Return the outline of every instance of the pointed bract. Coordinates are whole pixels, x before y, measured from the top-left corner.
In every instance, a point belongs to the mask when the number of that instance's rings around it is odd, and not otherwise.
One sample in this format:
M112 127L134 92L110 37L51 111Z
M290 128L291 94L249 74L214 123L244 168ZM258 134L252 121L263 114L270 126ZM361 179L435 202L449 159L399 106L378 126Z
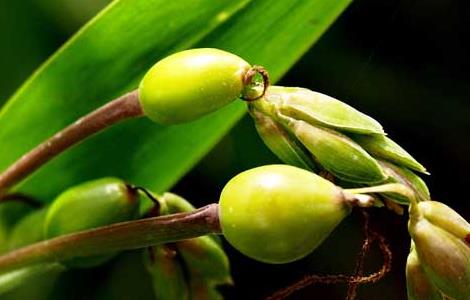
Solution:
M270 117L254 109L250 109L250 113L255 122L255 126L259 135L268 148L284 163L295 166L312 171L318 170L310 153L305 148L301 143L287 131L283 127L282 125L274 120Z
M387 181L393 183L400 183L405 185L414 190L418 198L422 201L430 200L430 194L428 189L425 183L421 178L411 171L405 168L394 165L390 163L384 161L378 160L378 161L382 168L389 177ZM408 205L410 204L409 200L403 196L397 194L393 194L387 193L386 197L400 204Z
M372 157L356 143L346 136L331 130L311 125L303 121L290 120L288 126L296 136L312 154L314 157L324 168L335 176L341 179L358 183L376 183L383 182L387 177L376 160Z
M440 291L434 285L427 276L424 271L417 255L416 251L412 248L407 258L406 269L406 274L407 290L408 300L442 300L444 299Z
M398 165L400 165L419 172L427 174L426 168L417 161L407 152L395 142L386 136L380 135L361 135L355 134L349 136L360 145L368 152L374 156L387 160Z
M470 299L470 246L466 238L470 232L470 225L464 220L453 210L434 201L425 201L410 206L410 212L409 231L415 245L415 248L424 270L427 275L437 288L450 297L457 300L463 300Z
M350 106L336 99L326 95L303 88L273 86L268 89L266 99L278 104L281 113L292 118L305 121L309 123L331 128L341 131L372 134L370 133L384 134L382 126L374 119L362 113Z
M177 256L177 252L166 245L157 245L146 249L144 256L144 263L146 268L150 275L155 297L158 300L171 300L175 299L190 300L189 289L183 269Z

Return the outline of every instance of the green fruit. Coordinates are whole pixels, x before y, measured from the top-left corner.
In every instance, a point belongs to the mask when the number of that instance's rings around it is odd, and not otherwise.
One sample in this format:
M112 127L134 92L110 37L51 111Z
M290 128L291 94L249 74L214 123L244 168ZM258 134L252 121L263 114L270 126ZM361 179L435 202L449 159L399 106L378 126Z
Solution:
M122 180L114 178L103 178L82 184L69 189L57 197L50 207L47 214L44 229L45 238L51 238L69 233L81 231L124 221L131 220L137 217L138 209L137 193L123 182ZM77 267L90 267L101 263L111 258L114 255L96 257L75 259L67 263L67 265Z
M216 110L233 101L241 95L245 86L243 78L250 66L247 62L235 55L218 49L203 48L183 51L169 56L156 63L146 74L139 85L139 96L144 112L149 118L158 123L168 125L191 121Z
M22 217L33 210L31 206L21 201L8 201L4 202L0 202L0 254L8 250L7 244L11 236L12 231L15 225Z
M26 246L43 240L44 234L43 229L46 216L47 212L47 208L42 208L32 212L27 215L20 220L15 226L13 230L9 239L9 250L12 250Z
M345 202L341 189L330 182L306 170L286 165L270 165L252 169L244 172L231 179L224 188L220 197L220 219L222 231L229 243L241 252L254 259L269 263L287 263L301 258L312 252L350 212L350 206Z

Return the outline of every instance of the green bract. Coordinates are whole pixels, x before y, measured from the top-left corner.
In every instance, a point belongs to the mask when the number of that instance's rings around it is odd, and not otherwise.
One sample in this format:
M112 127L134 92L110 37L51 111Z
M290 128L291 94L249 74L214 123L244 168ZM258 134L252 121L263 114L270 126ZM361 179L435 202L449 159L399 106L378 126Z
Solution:
M181 300L186 300L190 299L189 288L180 260L177 253L173 248L166 245L157 245L146 249L144 260L146 268L150 275L155 297L158 300L172 300L176 299Z
M434 285L429 279L425 273L421 263L415 250L413 245L408 256L406 266L406 274L407 288L408 300L443 300L443 297L441 293Z
M167 125L191 121L216 110L224 106L239 97L243 92L245 85L243 79L250 66L247 62L235 55L218 49L204 48L182 51L169 56L156 63L146 74L140 84L139 89L140 100L144 111L149 118L158 123Z
M332 231L350 211L350 206L345 203L342 191L332 183L306 170L286 165L270 165L252 169L241 173L230 180L223 189L220 198L220 219L222 232L230 244L246 255L257 260L269 263L287 263L302 258L314 250Z
M122 180L114 178L103 178L82 184L69 189L57 197L51 205L47 213L44 228L45 238L51 238L69 233L85 230L133 219L137 217L138 209L138 204L136 191L128 187ZM78 267L89 267L100 263L110 258L111 256L75 259L67 264Z
M275 153L283 162L312 171L326 171L335 177L339 181L350 187L360 187L366 184L374 184L394 182L402 183L413 189L421 200L429 200L429 193L424 182L410 170L426 173L426 169L401 147L385 135L381 125L377 121L342 102L326 95L303 88L271 86L261 98L248 104L250 113L254 120L259 134L269 149ZM408 200L388 193L386 197L401 204L409 204ZM391 167L381 164L380 160L385 160Z
M470 299L470 246L469 242L470 232L470 224L453 210L447 206L439 202L433 201L424 201L410 206L409 232L415 245L415 249L424 271L432 283L441 291L453 299L460 300L465 300Z

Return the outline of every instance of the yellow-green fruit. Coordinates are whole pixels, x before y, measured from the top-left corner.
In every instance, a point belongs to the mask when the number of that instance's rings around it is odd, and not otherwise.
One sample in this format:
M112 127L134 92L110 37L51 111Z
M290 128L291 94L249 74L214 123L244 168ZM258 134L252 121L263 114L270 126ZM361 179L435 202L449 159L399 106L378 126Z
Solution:
M166 125L175 124L191 121L216 110L226 105L240 96L245 86L243 80L245 74L251 66L239 56L217 49L202 48L183 51L169 56L156 63L146 74L140 84L139 93L141 104L146 115L155 122Z
M137 193L121 180L116 178L103 178L82 184L69 189L57 197L51 205L48 211L45 222L44 227L45 238L51 238L69 233L81 231L124 221L131 220L137 217L138 209ZM105 256L75 259L66 263L70 266L79 267L89 267L102 263L113 256Z
M269 263L287 263L301 258L312 252L350 212L350 206L345 203L341 189L330 182L306 170L286 165L269 165L252 169L244 172L231 179L224 188L220 197L220 219L222 231L229 243L241 252L254 259Z
M22 218L15 226L13 230L9 239L9 250L12 250L26 246L43 240L44 234L43 229L46 216L47 212L47 207L34 211Z

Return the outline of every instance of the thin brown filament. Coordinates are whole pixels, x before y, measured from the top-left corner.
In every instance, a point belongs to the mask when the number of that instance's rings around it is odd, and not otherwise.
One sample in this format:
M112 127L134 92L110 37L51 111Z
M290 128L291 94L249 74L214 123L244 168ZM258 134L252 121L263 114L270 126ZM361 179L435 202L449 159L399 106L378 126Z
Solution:
M355 299L357 292L356 293L358 284L375 283L382 279L391 269L392 259L392 253L388 244L383 236L369 228L369 218L367 214L363 212L364 220L364 228L366 235L361 250L354 275L336 274L338 275L305 275L302 279L287 287L279 290L265 299L268 300L278 300L285 299L294 293L305 288L315 284L323 284L328 285L342 283L348 283L348 290L347 299L351 300ZM373 242L377 242L379 248L383 257L383 263L381 268L377 271L367 276L363 276L363 262L366 253L369 249Z
M370 218L368 213L364 210L360 210L362 221L362 228L364 236L364 241L358 255L354 276L359 277L363 275L364 269L364 263L366 255L370 248L372 242L369 229L369 224ZM350 282L348 285L347 295L346 300L354 300L357 294L357 289L359 284L356 282Z

